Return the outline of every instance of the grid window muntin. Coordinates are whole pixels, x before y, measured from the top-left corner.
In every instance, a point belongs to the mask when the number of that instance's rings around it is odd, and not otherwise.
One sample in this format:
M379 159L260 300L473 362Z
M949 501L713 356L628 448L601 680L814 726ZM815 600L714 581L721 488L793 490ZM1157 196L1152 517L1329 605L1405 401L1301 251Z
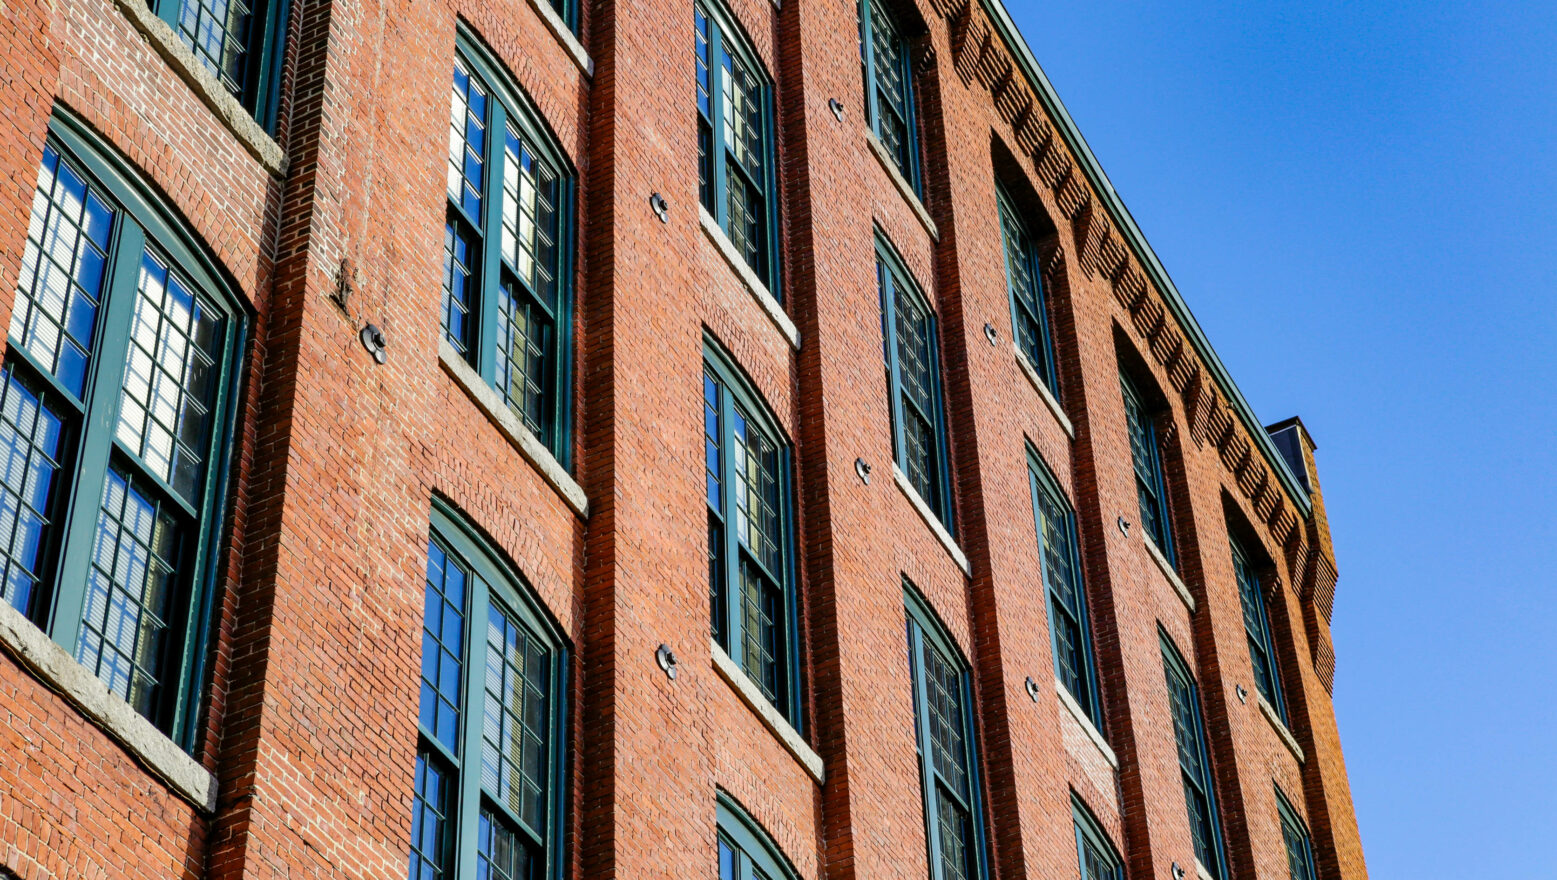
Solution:
M1014 338L1019 352L1024 356L1057 401L1061 399L1047 299L1043 278L1042 259L1030 226L1022 217L1016 202L1003 187L996 184L997 210L1000 223Z
M122 698L187 750L195 745L220 530L236 383L247 316L221 272L133 171L72 117L60 112L51 118L39 182L67 172L111 214L111 224L95 233L87 220L76 254L91 246L102 259L89 321L65 311L36 270L46 262L52 222L36 216L23 263L4 368L8 380L3 427L12 457L26 440L31 469L54 462L47 493L33 483L29 509L48 523L18 545L15 531L0 536L9 542L4 554L13 567L21 545L34 579L21 610ZM55 307L52 327L70 327L85 356L80 371L62 370L62 361L36 343L37 318ZM37 397L55 421L40 447L40 434L25 439L14 429L25 427L18 390ZM144 388L142 416L123 422L134 405L126 378L133 356L152 383ZM178 302L147 292L148 267L179 288ZM189 335L191 307L212 318L193 345ZM7 598L19 600L20 590L7 586ZM178 454L189 466L173 466Z
M1057 677L1099 731L1103 731L1103 720L1084 578L1080 560L1075 515L1057 481L1035 451L1028 447L1029 476L1040 559L1041 578L1047 594L1053 656Z
M290 0L148 0L151 11L168 25L185 49L189 50L200 69L214 78L218 86L233 96L267 132L274 131L279 104L280 72Z
M914 712L914 730L924 804L926 838L930 880L967 880L986 877L984 828L975 736L972 682L968 666L927 603L905 579L904 588L907 647Z
M884 365L888 390L894 459L912 485L950 533L954 531L936 315L897 254L878 235L876 247L878 289L882 322Z
M1231 556L1243 617L1257 692L1276 710L1283 723L1287 722L1287 709L1282 690L1280 672L1275 649L1275 642L1269 620L1267 597L1257 571L1236 539L1230 538Z
M921 192L920 166L913 86L912 52L900 20L887 9L883 0L859 0L860 46L866 109L870 128L892 158L899 171L916 193Z
M708 517L711 620L713 640L740 666L786 719L799 730L801 713L797 632L798 600L793 571L793 505L791 493L791 448L775 419L731 359L709 338L705 338L703 393L706 504Z
M1290 880L1315 880L1317 873L1313 854L1311 837L1304 822L1278 786L1275 791L1279 817L1284 841L1284 848L1287 858Z
M444 283L440 315L443 338L493 387L529 432L535 435L565 469L571 467L572 375L572 247L575 175L571 165L533 107L494 56L462 27L458 33L451 96L447 173Z
M1072 791L1072 809L1078 855L1079 874L1080 880L1124 880L1123 862L1102 827L1077 795Z
M1159 630L1169 702L1189 824L1196 858L1214 880L1222 880L1227 876L1219 815L1216 803L1214 778L1197 686L1188 665L1166 634Z
M694 14L700 201L774 299L783 303L778 256L778 203L773 86L771 80L730 13L716 0L695 0Z
M437 807L415 792L412 827L424 836L414 840L408 874L413 879L470 876L480 868L496 878L505 866L534 864L534 872L517 876L559 880L563 872L562 842L565 775L562 764L565 738L568 651L560 629L540 610L524 581L448 505L436 500L431 517L424 639L437 625L439 647L445 639L459 639L453 734L428 726L427 700L442 701L442 688L429 687L427 658L423 656L422 695L418 726L418 784L425 769L435 770L442 780L444 803ZM519 644L510 634L532 641L541 662L532 668L537 675L525 679L525 694L538 693L541 699L527 701L518 716L490 696L494 673L499 683L513 681L512 653L494 650L494 642ZM443 614L450 605L464 610L458 630L445 630ZM519 763L500 747L514 745L508 734L519 733ZM425 831L427 819L441 817L443 835L430 835ZM432 590L435 580L440 587L456 583L465 593L456 603L447 589ZM490 744L496 736L503 761L494 761ZM451 581L446 575L450 570L461 573ZM534 738L539 749L528 748Z
M1121 371L1120 381L1140 512L1143 529L1170 565L1176 565L1176 549L1173 542L1171 513L1169 508L1159 439L1154 416L1133 382Z
M768 834L725 792L721 791L717 795L716 817L717 821L716 849L718 880L798 880L798 873Z

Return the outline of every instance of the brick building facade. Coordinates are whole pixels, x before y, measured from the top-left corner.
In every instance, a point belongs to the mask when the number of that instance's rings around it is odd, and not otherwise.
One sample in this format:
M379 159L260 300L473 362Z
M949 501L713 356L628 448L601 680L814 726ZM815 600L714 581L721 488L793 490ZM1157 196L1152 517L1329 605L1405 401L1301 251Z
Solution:
M25 0L4 5L0 145L0 318L10 327L1 392L0 876L165 878L454 876L872 878L1365 878L1366 873L1330 696L1335 565L1309 437L1300 422L1257 422L996 0L508 0L390 4L374 0Z

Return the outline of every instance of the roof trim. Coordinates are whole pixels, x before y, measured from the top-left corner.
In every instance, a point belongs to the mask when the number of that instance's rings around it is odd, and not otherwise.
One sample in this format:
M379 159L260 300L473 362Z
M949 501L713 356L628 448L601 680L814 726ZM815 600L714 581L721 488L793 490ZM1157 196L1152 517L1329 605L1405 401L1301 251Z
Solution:
M1228 400L1295 505L1306 519L1312 514L1312 502L1277 450L1191 312L1180 293L1113 186L1021 35L1001 0L980 0L1045 108L1117 227L1167 302L1168 307L1207 366L1217 385Z

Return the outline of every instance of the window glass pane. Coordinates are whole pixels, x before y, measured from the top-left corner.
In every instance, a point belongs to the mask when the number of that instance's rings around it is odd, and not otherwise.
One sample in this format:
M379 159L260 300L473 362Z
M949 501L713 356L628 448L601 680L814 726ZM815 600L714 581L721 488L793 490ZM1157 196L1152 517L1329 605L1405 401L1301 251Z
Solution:
M735 475L737 535L742 543L768 571L776 574L782 572L781 543L779 512L779 458L776 444L750 423L738 406L734 409L733 424L734 441L732 451Z
M552 168L536 156L534 148L513 124L506 126L505 157L503 172L503 208L502 253L510 268L538 300L549 309L555 306L557 261L557 218L558 176Z
M450 779L427 750L419 750L416 757L413 799L413 818L408 880L441 880L446 875L447 837L450 814L448 807Z
M481 203L484 186L484 167L486 148L487 91L477 78L471 75L461 61L457 59L454 72L449 137L449 163L447 173L447 188L449 199L462 208L473 222L481 222Z
M548 649L496 602L489 607L487 627L485 701L482 750L482 783L484 791L520 819L538 838L545 839L548 723L548 682L550 658Z
M46 146L32 205L27 240L8 334L79 399L83 392L107 266L107 253L117 213L51 146Z
M908 68L908 46L893 20L875 0L867 0L870 8L875 87L877 94L875 127L876 133L905 178L912 180L912 166L911 161L912 137L909 127L910 86L906 75Z
M217 315L158 257L148 250L143 257L120 403L117 439L189 503L197 505L205 470L221 330Z
M962 709L963 695L961 675L927 639L922 639L922 655L929 709L929 727L932 763L936 772L958 798L965 802L968 796L967 748L964 733Z
M425 732L452 752L458 753L458 725L460 709L465 627L466 623L465 600L468 575L464 568L434 539L429 547L424 596L424 622L422 642L422 675L419 714L419 723Z
M1238 587L1257 692L1281 713L1282 707L1278 694L1278 682L1272 649L1273 643L1269 629L1264 595L1256 573L1235 543L1232 550L1234 572Z
M742 650L742 666L769 700L777 703L783 695L780 691L784 646L782 593L779 588L754 566L750 560L742 558L740 568L740 586L743 641Z
M710 48L710 18L700 3L695 5L694 13L695 29L695 48L698 104L700 116L712 118L711 91Z
M477 877L483 880L529 880L532 859L538 862L538 858L533 856L525 842L497 816L484 809L480 816L477 840Z
M1121 385L1125 407L1133 464L1135 470L1142 524L1147 533L1164 554L1172 553L1167 526L1166 500L1161 497L1159 489L1163 484L1154 426L1138 395L1122 375Z
M549 401L547 367L554 359L555 344L553 323L549 315L527 293L506 281L500 289L496 368L496 384L506 403L527 429L545 442L550 442L551 420L548 416Z
M735 854L730 844L721 837L718 842L719 874L720 880L736 880Z
M53 527L52 516L56 510L55 497L60 484L60 460L65 417L51 393L42 390L42 386L25 379L8 363L0 376L0 557L4 562L3 580L0 584L0 600L28 614L32 599L39 591L45 563L43 549Z
M242 0L181 0L177 31L184 44L192 50L197 61L222 83L229 92L242 98L246 78L247 52L252 9Z
M1017 215L1014 207L1003 195L998 200L1009 287L1013 301L1013 327L1017 345L1052 392L1056 386L1052 370L1052 353L1047 331L1043 290L1036 249L1024 225Z
M1176 742L1183 780L1187 811L1197 858L1206 869L1216 874L1220 862L1216 855L1214 821L1211 805L1210 773L1202 758L1204 746L1193 684L1165 657L1165 668Z
M110 689L144 715L152 713L163 675L164 635L168 626L170 601L183 535L167 504L130 472L113 465L107 476L98 520L77 657L81 663L94 671Z
M1083 832L1078 828L1077 832L1081 873L1082 880L1114 880L1116 875L1113 860L1108 856Z
M938 784L936 788L937 806L937 816L940 844L941 880L965 880L969 875L969 816L962 804L950 797Z
M448 341L460 354L468 356L471 346L471 335L474 328L470 313L475 304L478 247L476 237L468 231L465 224L453 214L452 208L446 222L445 247L445 273L442 300L442 328Z
M1289 869L1290 880L1314 880L1310 858L1310 843L1307 833L1284 814L1282 814L1282 828Z
M933 510L940 511L943 507L939 468L939 435L936 423L935 393L937 380L932 338L933 331L930 313L909 294L888 269L880 273L882 284L892 284L896 295L892 297L897 344L895 352L899 385L896 390L902 401L902 468L910 483Z
M720 425L723 390L713 376L704 372L705 483L708 512L708 575L711 607L712 635L715 642L728 652L730 648L726 622L727 606L725 599L725 536L723 515L723 469Z

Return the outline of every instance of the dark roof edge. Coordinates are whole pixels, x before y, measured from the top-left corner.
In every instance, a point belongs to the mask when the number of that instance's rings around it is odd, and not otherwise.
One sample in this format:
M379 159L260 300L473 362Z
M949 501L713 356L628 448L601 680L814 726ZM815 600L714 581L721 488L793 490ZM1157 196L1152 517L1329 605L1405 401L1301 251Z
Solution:
M1078 159L1085 174L1127 242L1167 301L1168 306L1208 368L1221 391L1226 396L1291 500L1306 519L1312 512L1311 500L1276 448L1214 349L1173 282L1095 157L1000 0L980 0L1032 86L1072 152Z

